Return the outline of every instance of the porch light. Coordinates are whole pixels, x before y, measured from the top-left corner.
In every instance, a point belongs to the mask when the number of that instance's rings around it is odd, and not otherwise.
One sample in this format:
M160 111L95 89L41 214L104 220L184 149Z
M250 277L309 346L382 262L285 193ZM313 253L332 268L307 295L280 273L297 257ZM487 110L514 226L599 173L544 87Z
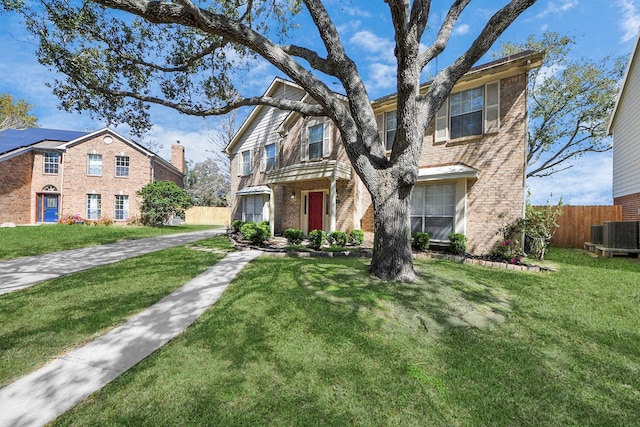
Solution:
M291 199L295 199L295 192L292 192L290 196Z

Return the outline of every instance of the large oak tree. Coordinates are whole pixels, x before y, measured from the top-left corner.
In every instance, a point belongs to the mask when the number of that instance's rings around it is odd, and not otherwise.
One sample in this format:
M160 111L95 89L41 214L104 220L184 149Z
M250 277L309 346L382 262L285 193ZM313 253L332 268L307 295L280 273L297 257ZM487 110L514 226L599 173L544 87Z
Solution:
M308 115L329 117L336 125L352 165L371 195L374 212L374 248L370 271L380 278L411 281L415 279L410 242L409 212L411 192L418 175L418 164L426 129L458 80L484 55L509 25L537 0L491 1L495 11L476 38L452 63L439 71L425 93L418 94L421 73L447 46L455 24L472 0L454 0L430 39L425 33L432 6L431 0L385 0L395 34L395 54L397 66L397 130L390 157L380 139L368 93L357 65L347 51L331 16L321 0L228 0L195 2L191 0L44 0L31 8L18 0L2 0L5 7L23 11L30 29L40 37L39 60L68 76L54 84L54 90L66 110L92 110L112 122L126 122L138 130L149 126L148 104L159 104L190 115L205 116L224 114L243 106L267 105ZM239 93L234 86L233 74L255 56L263 58L304 89L315 102L307 103ZM322 40L323 49L318 51L285 41L291 14L308 13L316 28L305 29ZM324 81L338 80L342 95L337 95Z

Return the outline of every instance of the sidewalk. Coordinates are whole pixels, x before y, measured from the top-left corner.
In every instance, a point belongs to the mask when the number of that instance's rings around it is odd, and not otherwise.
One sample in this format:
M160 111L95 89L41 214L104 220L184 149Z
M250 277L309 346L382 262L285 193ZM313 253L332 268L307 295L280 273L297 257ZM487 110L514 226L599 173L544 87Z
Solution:
M11 426L40 426L50 422L129 369L183 331L217 300L237 273L250 261L261 255L261 251L252 250L230 253L221 261L182 287L127 322L88 344L57 359L0 390L0 427Z
M120 242L110 244L57 252L35 256L23 257L5 261L0 261L0 295L28 287L45 280L130 258L204 239L215 235L226 234L226 229L212 229L201 231L167 235Z

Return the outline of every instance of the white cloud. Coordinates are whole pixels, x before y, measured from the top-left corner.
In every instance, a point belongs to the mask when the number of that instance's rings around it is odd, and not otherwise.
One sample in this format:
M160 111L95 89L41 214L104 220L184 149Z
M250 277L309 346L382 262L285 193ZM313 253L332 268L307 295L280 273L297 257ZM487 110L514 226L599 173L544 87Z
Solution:
M382 89L394 89L397 81L396 77L397 67L393 65L378 63L374 63L369 66L368 80L366 83L367 88L372 91Z
M378 61L393 62L395 58L393 54L395 43L391 40L380 37L369 31L364 30L356 32L350 39L349 42L357 47L364 49L368 54L372 55L370 58Z
M341 6L341 11L346 13L350 16L361 17L366 18L370 18L373 16L369 11L359 8L355 7L351 7Z
M535 17L542 18L548 15L552 14L559 15L564 13L575 7L579 4L579 0L561 0L560 4L553 2L549 2L546 9Z
M460 25L456 25L453 31L453 35L462 36L463 36L469 33L470 27L468 24L462 24Z
M622 18L620 25L624 33L621 39L622 43L635 39L640 28L640 14L633 0L620 0L615 3L621 10Z

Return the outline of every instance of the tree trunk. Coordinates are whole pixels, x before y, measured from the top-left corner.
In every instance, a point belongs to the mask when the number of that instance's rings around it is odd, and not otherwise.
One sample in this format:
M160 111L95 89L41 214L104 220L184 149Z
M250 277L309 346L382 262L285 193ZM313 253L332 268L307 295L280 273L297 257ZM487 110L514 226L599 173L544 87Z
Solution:
M383 196L374 197L373 203L374 209L374 240L372 261L369 268L370 273L384 280L392 280L406 282L415 282L417 278L413 265L413 260L411 246L411 238L409 214L410 210L410 197L412 185L405 186L399 191L393 191Z

